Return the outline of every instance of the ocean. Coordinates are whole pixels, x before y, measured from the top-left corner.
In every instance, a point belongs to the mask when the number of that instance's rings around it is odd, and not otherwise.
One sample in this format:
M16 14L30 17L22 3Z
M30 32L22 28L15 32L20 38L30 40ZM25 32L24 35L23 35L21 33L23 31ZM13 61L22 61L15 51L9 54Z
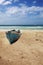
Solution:
M8 25L10 26L6 25L8 26L0 26L0 30L10 30L14 29L25 30L43 30L43 26L29 26L31 25L27 26L20 26Z

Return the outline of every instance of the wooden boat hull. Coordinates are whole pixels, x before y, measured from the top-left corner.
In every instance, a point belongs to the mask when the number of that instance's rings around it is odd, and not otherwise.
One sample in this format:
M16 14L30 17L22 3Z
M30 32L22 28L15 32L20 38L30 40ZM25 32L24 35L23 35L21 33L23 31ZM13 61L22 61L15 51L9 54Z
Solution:
M15 42L20 38L21 34L22 33L15 33L7 32L6 35L8 39L11 44Z

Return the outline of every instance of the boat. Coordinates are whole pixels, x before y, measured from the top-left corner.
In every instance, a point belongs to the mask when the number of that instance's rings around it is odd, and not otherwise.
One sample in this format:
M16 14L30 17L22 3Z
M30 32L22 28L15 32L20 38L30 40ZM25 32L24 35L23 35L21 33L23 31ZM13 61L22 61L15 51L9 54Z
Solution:
M16 31L17 30L13 30L6 32L6 36L10 43L11 44L12 44L18 40L20 38L21 34L20 30Z

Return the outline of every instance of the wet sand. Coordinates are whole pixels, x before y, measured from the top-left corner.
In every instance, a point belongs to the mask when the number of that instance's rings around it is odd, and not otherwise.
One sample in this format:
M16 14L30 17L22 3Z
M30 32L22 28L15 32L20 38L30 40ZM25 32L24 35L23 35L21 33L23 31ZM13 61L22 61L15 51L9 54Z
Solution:
M22 34L19 40L18 41L11 45L8 40L4 31L0 31L0 65L43 65L43 30L38 30L40 31L36 30L24 30L23 29Z

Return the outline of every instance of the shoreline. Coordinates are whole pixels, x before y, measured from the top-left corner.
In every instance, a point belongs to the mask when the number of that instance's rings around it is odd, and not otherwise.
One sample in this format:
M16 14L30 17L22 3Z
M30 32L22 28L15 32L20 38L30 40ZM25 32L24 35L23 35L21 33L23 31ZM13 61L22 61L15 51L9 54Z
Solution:
M43 31L43 30L37 30L27 29L29 30L25 29L16 29L14 30L26 31ZM4 29L0 29L0 31L10 31L15 29L6 29L8 30Z

